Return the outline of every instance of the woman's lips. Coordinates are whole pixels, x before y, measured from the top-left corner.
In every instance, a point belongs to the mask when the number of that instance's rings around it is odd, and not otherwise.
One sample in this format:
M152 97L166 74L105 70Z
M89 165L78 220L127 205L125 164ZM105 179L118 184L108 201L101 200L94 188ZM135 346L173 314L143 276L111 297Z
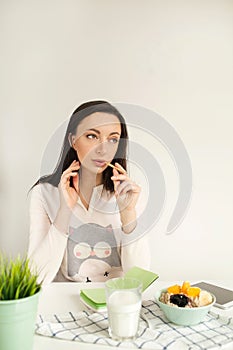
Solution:
M94 164L98 167L102 167L106 165L106 161L104 160L97 159L93 159Z

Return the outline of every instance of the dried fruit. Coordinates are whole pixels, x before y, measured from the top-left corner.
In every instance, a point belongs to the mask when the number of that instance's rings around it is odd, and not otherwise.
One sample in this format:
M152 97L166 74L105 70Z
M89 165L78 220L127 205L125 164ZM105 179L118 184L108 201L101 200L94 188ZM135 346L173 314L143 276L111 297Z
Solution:
M181 288L181 292L185 294L187 293L187 289L190 288L190 283L188 281L184 281Z
M200 293L201 289L200 291L200 288L196 287L189 287L186 292L186 294L190 297L198 297Z
M176 284L176 285L171 286L167 288L168 293L173 294L179 294L181 290L181 287L180 286Z
M161 297L161 301L166 304L169 304L169 302L178 306L179 307L185 307L187 306L191 308L196 307L204 306L209 304L212 303L213 299L212 295L208 292L204 291L197 287L192 287L188 281L184 281L182 285L182 286L176 284L169 287L168 287L166 292L162 293Z
M170 296L170 302L178 306L179 307L184 307L188 304L189 300L189 299L186 295L182 294L175 294Z

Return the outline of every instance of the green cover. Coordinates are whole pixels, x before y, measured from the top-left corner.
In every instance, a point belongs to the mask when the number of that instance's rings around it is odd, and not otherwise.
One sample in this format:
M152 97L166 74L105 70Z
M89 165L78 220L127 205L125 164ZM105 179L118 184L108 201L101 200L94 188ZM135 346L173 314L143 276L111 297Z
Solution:
M106 309L106 300L105 289L103 288L94 288L92 289L82 289L80 292L80 297L83 302L87 305L96 310ZM135 267L131 268L125 275L124 277L133 278L140 280L142 283L142 292L144 292L159 276L156 274L152 272L135 266Z
M106 302L105 289L103 288L96 288L92 289L84 289L80 291L80 298L83 299L84 302L93 308L97 310L106 307Z
M136 267L131 268L125 275L125 277L138 279L139 280L142 282L142 292L144 292L159 276L156 274L152 272L135 266Z

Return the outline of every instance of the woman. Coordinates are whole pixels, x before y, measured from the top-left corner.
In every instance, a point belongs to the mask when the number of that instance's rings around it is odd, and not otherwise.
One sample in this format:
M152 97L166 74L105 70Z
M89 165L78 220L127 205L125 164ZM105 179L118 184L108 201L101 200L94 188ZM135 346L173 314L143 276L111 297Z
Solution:
M79 106L73 113L68 124L60 157L57 166L52 174L40 178L31 191L30 214L30 234L28 254L33 266L39 274L39 281L46 283L53 281L102 281L122 275L130 268L135 265L145 268L149 267L150 255L146 237L142 237L142 230L137 217L137 205L140 192L140 187L130 179L127 173L126 154L128 135L125 120L116 108L107 102L103 101L90 101Z

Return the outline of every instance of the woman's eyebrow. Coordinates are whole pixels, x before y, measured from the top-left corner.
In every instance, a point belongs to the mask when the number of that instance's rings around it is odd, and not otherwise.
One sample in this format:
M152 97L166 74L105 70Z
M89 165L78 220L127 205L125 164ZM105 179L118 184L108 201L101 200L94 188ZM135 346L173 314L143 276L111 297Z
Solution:
M102 133L97 129L92 128L87 130L88 131L92 131L97 133L98 134ZM120 133L116 131L112 132L108 135L112 135L116 134L120 136Z
M96 129L92 128L86 130L87 132L90 131L97 132L95 133L100 134L100 131Z
M112 132L108 135L114 135L115 134L120 136L120 133L116 131L114 132Z

